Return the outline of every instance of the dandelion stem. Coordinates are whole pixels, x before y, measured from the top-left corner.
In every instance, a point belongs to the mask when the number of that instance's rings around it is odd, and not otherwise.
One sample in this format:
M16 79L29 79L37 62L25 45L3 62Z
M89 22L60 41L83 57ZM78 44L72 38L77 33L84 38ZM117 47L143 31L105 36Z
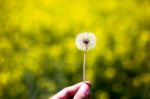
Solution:
M86 50L85 49L84 54L83 67L83 80L85 83L86 79L86 74L85 76L86 72L85 74L86 64Z

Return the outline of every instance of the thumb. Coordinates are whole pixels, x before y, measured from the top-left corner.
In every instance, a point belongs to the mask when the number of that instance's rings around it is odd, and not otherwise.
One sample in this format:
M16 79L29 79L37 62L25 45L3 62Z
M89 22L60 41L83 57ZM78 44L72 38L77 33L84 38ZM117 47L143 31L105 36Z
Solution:
M73 99L87 99L89 97L90 93L90 92L89 89L90 91L90 86L88 84L84 83L83 83L75 95Z

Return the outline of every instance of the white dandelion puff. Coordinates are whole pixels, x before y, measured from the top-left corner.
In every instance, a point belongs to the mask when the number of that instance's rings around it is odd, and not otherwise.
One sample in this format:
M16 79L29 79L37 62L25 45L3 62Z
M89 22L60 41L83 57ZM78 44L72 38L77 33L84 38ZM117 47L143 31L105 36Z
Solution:
M84 32L80 33L78 36L77 34L76 40L76 44L79 49L84 51L83 67L83 80L85 83L86 79L85 72L86 58L86 51L95 47L96 45L96 38L94 34L90 32Z
M84 33L79 33L81 34L77 35L76 40L76 44L79 49L84 51L87 50L94 48L96 44L96 39L94 34L90 32L89 33L87 32L82 32Z

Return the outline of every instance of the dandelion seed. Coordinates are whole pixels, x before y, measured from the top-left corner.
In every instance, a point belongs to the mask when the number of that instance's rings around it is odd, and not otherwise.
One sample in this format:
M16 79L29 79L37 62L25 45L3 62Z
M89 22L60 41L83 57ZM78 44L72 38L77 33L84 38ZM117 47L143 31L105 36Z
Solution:
M96 43L96 38L94 34L90 32L84 32L80 33L78 36L77 34L76 40L76 44L79 49L83 51L84 51L84 55L83 66L83 81L85 81L85 72L86 58L86 51L91 49L95 47Z
M87 32L82 32L84 33L79 33L81 34L77 35L76 40L76 44L79 49L84 51L87 50L94 48L96 44L96 39L94 34L90 32L89 33Z

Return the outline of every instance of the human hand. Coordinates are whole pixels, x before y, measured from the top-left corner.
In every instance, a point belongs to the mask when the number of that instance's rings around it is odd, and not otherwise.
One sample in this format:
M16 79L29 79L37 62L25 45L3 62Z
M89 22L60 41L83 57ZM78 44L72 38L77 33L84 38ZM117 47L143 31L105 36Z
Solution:
M51 98L49 99L89 99L90 97L90 93L91 83L88 81L84 82L81 82L72 86L64 88L64 89L59 92Z

